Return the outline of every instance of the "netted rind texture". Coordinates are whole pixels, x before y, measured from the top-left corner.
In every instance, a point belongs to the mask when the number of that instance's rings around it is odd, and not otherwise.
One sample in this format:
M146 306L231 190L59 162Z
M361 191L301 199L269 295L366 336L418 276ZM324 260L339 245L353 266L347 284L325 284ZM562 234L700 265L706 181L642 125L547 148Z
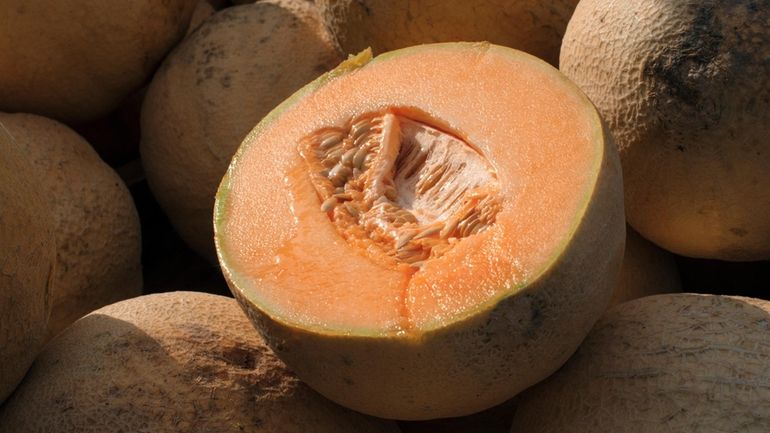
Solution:
M607 122L622 155L627 221L643 236L673 253L694 257L737 261L770 260L770 143L770 67L767 48L770 44L770 1L740 0L736 1L696 0L665 2L650 0L623 2L603 0L585 0L580 2L567 29L562 46L560 68L589 96Z
M21 380L43 344L50 310L51 282L55 261L55 244L52 213L40 189L40 181L22 149L11 138L0 122L0 403L5 400Z
M321 397L299 381L269 350L233 299L214 295L190 292L171 292L140 297L107 306L79 320L50 343L39 357L24 384L0 412L0 424L9 431L30 432L103 432L107 431L154 432L208 432L335 433L398 432L395 424L361 415L338 406Z
M49 325L49 338L80 317L100 307L141 294L142 284L140 221L131 194L116 172L104 163L84 139L64 124L37 115L0 113L0 117L18 144L28 155L53 214L57 249L57 264L53 279L52 310Z
M625 433L734 432L754 433L767 432L770 419L770 302L748 298L687 294L670 294L643 298L619 305L609 311L597 324L573 358L555 375L525 393L514 417L511 433L563 433L610 432Z

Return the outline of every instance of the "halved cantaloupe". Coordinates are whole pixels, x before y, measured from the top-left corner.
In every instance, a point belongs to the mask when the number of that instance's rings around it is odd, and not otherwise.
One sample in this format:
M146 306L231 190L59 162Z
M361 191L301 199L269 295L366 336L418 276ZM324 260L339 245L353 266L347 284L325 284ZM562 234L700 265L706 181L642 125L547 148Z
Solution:
M423 419L466 415L498 404L549 375L568 359L605 308L617 279L624 243L622 188L618 157L593 106L573 84L545 62L519 51L484 43L451 43L412 47L373 58L365 51L297 92L265 118L243 142L219 188L215 212L215 235L220 262L233 292L276 351L303 380L329 398L362 412L390 418Z

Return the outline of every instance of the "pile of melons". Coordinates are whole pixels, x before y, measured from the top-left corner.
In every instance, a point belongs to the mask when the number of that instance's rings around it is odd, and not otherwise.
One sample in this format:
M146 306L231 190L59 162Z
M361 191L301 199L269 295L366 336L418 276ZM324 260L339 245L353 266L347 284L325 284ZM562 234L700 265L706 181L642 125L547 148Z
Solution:
M698 1L523 0L237 0L99 1L7 0L0 9L0 432L477 432L481 433L768 432L770 427L770 2L764 0Z

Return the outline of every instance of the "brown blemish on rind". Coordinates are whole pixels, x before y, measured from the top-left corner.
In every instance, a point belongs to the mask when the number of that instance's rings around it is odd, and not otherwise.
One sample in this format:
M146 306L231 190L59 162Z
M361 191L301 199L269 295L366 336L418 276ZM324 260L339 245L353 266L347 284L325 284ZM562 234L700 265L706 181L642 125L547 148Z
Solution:
M723 98L730 96L717 92L713 86L717 83L734 81L736 73L736 65L739 55L724 46L723 26L714 10L716 5L702 4L691 6L693 16L691 25L686 32L675 37L676 42L668 45L663 53L650 60L644 67L643 73L657 84L659 96L656 100L662 111L664 106L675 106L686 116L697 119L703 131L718 125L722 117ZM667 126L666 118L662 118L663 127L673 130L672 126ZM704 86L705 80L713 82L711 86ZM686 146L678 145L677 150L684 151Z

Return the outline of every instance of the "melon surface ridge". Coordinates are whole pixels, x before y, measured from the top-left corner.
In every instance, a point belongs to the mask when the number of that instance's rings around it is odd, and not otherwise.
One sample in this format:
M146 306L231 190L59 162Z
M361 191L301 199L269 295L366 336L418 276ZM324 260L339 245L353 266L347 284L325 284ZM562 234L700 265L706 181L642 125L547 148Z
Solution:
M615 149L592 105L575 86L545 62L518 51L485 43L450 43L412 47L373 58L364 51L296 93L267 116L245 139L221 183L215 208L215 237L220 264L234 294L279 356L309 385L336 402L360 411L387 418L424 419L466 415L497 405L552 373L571 355L605 307L618 276L625 234L619 163ZM349 186L360 178L379 186L376 168L394 141L401 162L410 160L416 142L427 155L419 164L416 191L431 178L430 165L439 149L446 150L448 165L462 159L455 183L474 186L459 202L479 207L484 224L452 226L449 221L425 221L416 204L424 197L414 193L416 222L404 223L403 228L421 224L423 231L377 243L379 234L358 240L359 227L347 225L342 208L363 205L348 198L324 198L325 174L334 183L343 178L338 167L319 177L312 155L322 154L328 134L350 133L345 144L354 142L359 131L372 127L370 146L379 146L359 178L349 177L343 197L361 192ZM527 113L500 114L521 140L485 122L480 112L473 122L453 99L437 95L452 93L470 98L478 110L501 113L516 93L533 105ZM411 179L397 162L382 180L388 200L381 198L357 220L362 222L378 204L397 213L409 208L403 186ZM550 152L563 152L555 142L566 134L571 140L558 168L548 165ZM560 172L558 179L525 179L535 168ZM366 86L367 81L393 76L396 70L408 77L379 86ZM525 234L517 237L503 229L515 219ZM546 90L539 93L516 79L540 83ZM272 190L277 192L269 208L258 205ZM553 216L556 222L544 229L535 219ZM354 282L341 281L333 275L363 275ZM510 148L498 147L493 141L511 137ZM531 114L544 116L541 124L522 120ZM537 140L543 141L544 155L531 150ZM336 95L334 107L324 111L328 95ZM418 252L418 257L402 256L402 246ZM449 230L450 246L443 245L440 233ZM459 62L464 68L442 68L447 61ZM441 298L431 287L456 293ZM255 141L265 153L248 152ZM263 184L265 179L283 179L279 185ZM555 193L556 183L574 191ZM514 201L510 188L515 183L520 188ZM461 78L467 75L479 77L475 84ZM523 165L521 174L512 175L515 164ZM430 146L420 142L425 135L433 137ZM488 270L498 281L483 280ZM529 126L538 140L527 138ZM261 186L255 196L248 185ZM503 156L515 151L518 160ZM388 185L399 191L388 196ZM366 253L355 245L370 245ZM253 164L264 157L258 171ZM525 251L513 258L511 250ZM453 280L463 287L450 287Z

